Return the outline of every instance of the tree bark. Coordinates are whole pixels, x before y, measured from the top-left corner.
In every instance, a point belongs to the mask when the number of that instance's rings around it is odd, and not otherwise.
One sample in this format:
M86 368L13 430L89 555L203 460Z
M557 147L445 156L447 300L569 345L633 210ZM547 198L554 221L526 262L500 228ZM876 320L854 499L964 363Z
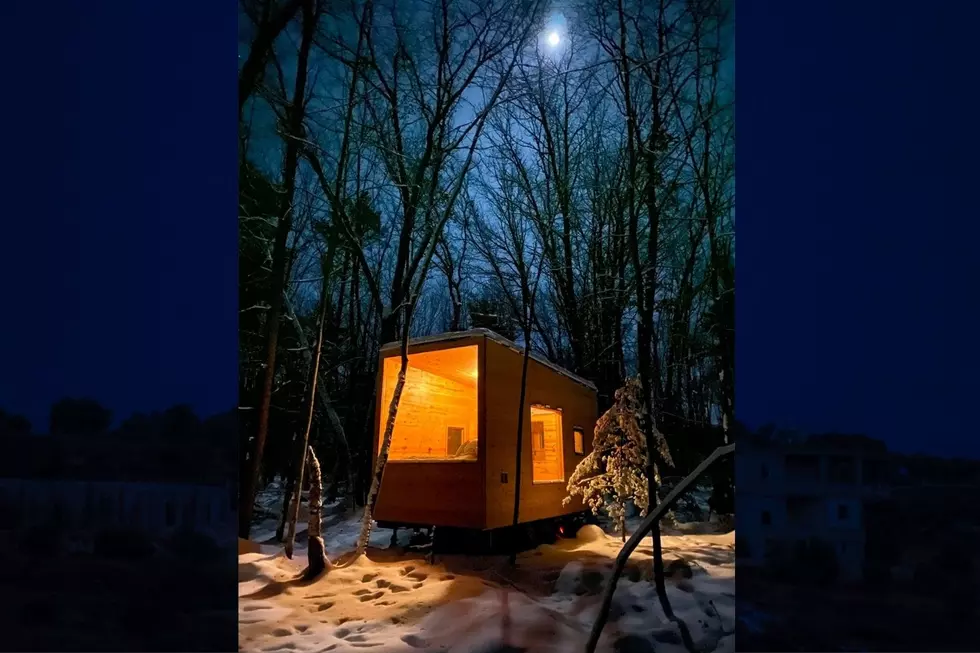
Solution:
M535 303L543 266L543 262L539 260L533 287L530 287L528 275L534 263L533 258L529 265L522 266L521 275L523 305L524 303L523 326L525 343L522 364L522 371L518 411L515 476L515 494L512 525L516 531L519 524L520 500L520 492L522 483L523 433L528 366L532 345L532 338L535 310ZM516 545L510 556L509 561L512 566L516 563Z
M355 551L345 565L349 565L363 555L367 548L373 524L373 514L389 453L398 407L404 387L408 368L408 356L407 352L409 335L409 328L411 321L411 303L406 311L406 315L401 344L401 364L392 399L389 405L388 418L377 460L375 464L372 476L370 489L365 503L360 536Z
M531 347L529 328L525 327L525 343L523 355L521 381L519 397L516 449L515 482L515 492L512 524L516 533L519 519L522 478L523 440L524 407L526 395L527 376ZM516 564L517 546L517 538L513 542L514 548L509 558L510 565Z
M286 475L283 501L281 509L281 514L280 521L275 534L276 541L282 542L285 535L285 531L286 525L289 519L289 510L295 486L296 476L296 471L291 467L287 470Z
M313 579L332 566L326 554L325 546L322 536L322 518L321 514L322 504L322 478L320 465L313 448L309 446L307 454L308 461L310 468L309 512L308 531L308 567L304 575L308 579Z

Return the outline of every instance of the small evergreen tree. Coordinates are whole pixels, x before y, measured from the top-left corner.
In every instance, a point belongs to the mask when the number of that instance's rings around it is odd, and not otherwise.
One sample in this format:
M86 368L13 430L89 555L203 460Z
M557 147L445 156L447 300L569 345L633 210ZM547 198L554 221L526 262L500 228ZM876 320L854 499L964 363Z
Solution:
M623 387L616 391L614 403L597 421L592 450L576 467L567 484L569 495L563 500L566 506L574 496L581 496L584 502L597 516L602 510L611 518L625 541L626 504L630 499L644 516L651 505L645 468L647 464L646 438L639 426L641 412L644 408L642 398L642 388L638 378L627 378ZM667 451L663 436L657 433L661 456ZM659 484L659 470L654 464L654 473Z

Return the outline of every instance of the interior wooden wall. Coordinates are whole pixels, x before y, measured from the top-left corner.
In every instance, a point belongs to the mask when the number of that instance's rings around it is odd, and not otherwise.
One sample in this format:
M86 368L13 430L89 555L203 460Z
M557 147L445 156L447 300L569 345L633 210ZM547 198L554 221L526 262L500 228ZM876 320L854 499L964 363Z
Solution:
M478 407L477 368L479 359L478 344L470 346L432 352L419 352L410 354L405 386L399 404L388 460L432 459L451 458L457 453L447 449L449 427L463 428L462 442L478 440ZM382 405L383 409L389 405L394 392L400 365L400 356L384 359ZM382 433L387 423L387 410L383 410Z

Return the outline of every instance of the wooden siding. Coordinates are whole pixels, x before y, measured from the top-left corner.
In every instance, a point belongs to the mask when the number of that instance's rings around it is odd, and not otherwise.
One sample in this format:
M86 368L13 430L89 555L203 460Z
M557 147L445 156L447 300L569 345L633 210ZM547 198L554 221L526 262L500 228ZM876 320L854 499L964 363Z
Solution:
M523 412L523 438L520 523L534 521L582 510L582 503L577 498L564 507L567 480L579 461L592 450L592 440L597 414L596 392L532 359L529 363L526 397ZM485 433L486 449L486 528L497 528L512 524L515 487L517 424L517 413L520 394L522 354L488 339L486 347ZM532 483L533 469L530 408L534 404L562 410L562 447L564 467L564 481L549 483ZM581 427L585 435L585 451L583 455L574 454L574 427ZM507 474L507 482L502 482L502 474Z

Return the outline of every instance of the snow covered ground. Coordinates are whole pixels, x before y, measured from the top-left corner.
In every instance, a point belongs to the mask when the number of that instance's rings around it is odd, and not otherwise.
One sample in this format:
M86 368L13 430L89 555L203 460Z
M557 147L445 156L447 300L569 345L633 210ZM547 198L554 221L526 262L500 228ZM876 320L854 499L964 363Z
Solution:
M503 557L438 556L434 565L427 564L422 553L387 548L392 531L375 528L367 555L349 567L333 569L312 584L300 579L305 563L305 550L299 548L293 561L285 557L279 544L260 544L275 532L274 519L257 531L253 542L241 542L239 561L239 629L241 650L323 653L330 651L485 653L523 650L532 653L582 651L601 601L602 588L622 541L588 525L576 537L520 554L515 569ZM735 586L734 532L714 533L713 525L692 523L664 537L665 561L674 571L667 584L674 612L687 623L699 651L734 652ZM611 614L598 648L602 651L684 653L678 629L664 617L651 582L651 553L648 539L633 555L617 589ZM354 547L360 523L356 513L327 527L324 536L332 559Z

